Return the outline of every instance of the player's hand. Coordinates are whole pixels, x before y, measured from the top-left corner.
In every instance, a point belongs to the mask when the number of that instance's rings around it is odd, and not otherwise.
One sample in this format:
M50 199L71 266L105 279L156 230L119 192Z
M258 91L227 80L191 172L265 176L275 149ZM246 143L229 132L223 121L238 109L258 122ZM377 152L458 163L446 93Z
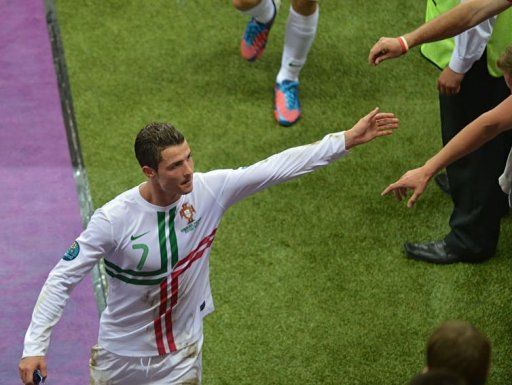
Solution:
M400 201L406 197L408 189L412 190L413 194L409 199L406 206L410 208L415 204L426 188L432 176L424 167L419 167L421 168L414 169L407 172L397 181L389 185L381 194L383 196L392 193L395 195L396 199Z
M377 137L391 135L395 129L397 129L399 125L399 121L393 113L380 113L378 107L372 111L361 119L349 130L345 132L345 146L347 150L353 147L370 141Z
M370 65L378 65L383 61L389 59L401 56L404 52L402 47L398 39L396 38L381 37L377 43L371 48L368 59Z
M446 67L442 72L438 79L437 83L437 87L440 93L446 95L453 95L457 94L460 90L460 86L462 81L464 77L464 73L458 73L454 71L450 68Z
M21 359L19 363L19 374L23 384L28 385L34 385L33 378L33 374L35 370L40 370L43 378L47 378L47 370L45 358L44 356L33 356L31 357L26 357Z

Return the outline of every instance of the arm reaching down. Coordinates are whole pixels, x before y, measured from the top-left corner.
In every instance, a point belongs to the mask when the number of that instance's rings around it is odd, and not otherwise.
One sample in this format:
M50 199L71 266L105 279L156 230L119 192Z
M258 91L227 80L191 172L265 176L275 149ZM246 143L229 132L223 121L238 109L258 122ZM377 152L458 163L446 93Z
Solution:
M426 188L431 178L440 170L469 153L475 150L504 131L512 129L512 96L509 96L506 100L493 109L482 115L468 125L447 144L444 148L431 158L421 167L408 171L397 181L389 185L381 194L386 195L393 193L398 200L405 198L408 190L412 190L412 195L408 201L407 206L412 207L422 194Z
M22 358L19 363L19 374L24 384L33 385L33 371L39 369L43 377L47 376L45 357L49 347L51 333L53 328L62 316L64 308L74 287L85 277L97 262L113 248L113 243L110 222L101 209L97 209L87 227L67 251L64 256L51 271L40 293L33 311L31 322L25 336Z

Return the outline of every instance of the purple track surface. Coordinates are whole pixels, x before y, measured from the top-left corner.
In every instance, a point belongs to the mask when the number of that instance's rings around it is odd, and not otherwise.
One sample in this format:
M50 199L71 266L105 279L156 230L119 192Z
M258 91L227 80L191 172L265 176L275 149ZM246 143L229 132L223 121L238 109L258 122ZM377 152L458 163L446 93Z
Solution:
M1 0L0 5L0 133L0 286L1 290L0 301L0 384L20 384L17 366L22 353L23 339L39 292L49 272L81 231L81 224L78 199L69 154L45 17L44 0ZM90 347L96 342L99 321L90 276L87 276L75 289L60 322L54 329L47 359L49 372L48 384L89 384L88 363Z

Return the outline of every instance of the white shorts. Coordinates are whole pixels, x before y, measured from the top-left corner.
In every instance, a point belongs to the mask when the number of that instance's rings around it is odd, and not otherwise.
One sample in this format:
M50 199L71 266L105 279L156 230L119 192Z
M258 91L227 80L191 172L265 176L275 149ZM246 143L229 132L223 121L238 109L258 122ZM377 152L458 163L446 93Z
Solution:
M110 352L97 345L93 346L91 350L91 358L89 363L90 371L90 385L197 385L201 384L203 335L198 341L174 353L162 356L148 357L132 357L120 356Z

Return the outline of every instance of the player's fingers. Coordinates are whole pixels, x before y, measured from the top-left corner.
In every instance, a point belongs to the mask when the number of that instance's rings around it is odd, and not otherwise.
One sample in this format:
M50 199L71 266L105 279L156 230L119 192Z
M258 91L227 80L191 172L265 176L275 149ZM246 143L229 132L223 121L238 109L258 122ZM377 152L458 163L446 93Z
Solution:
M405 196L404 189L402 187L398 187L393 191L398 200L400 200L401 201L404 197Z
M399 118L391 117L387 117L385 118L381 117L377 117L376 120L377 124L380 125L396 122L400 121L397 119Z
M399 186L398 183L399 182L396 182L389 185L388 186L381 194L381 196L383 196L387 195L392 191Z
M402 196L400 192L400 189L395 189L394 191L393 189L393 193L395 197L395 198L397 201L401 201L402 200Z
M22 382L26 385L34 385L33 380L33 373L31 370L27 369L23 369L21 374L20 374Z
M376 58L375 61L375 65L377 65L386 60L393 57L390 53L386 52L388 53L383 53ZM382 53L383 52L387 50L388 49L383 49Z
M398 124L396 123L391 123L389 124L377 127L377 134L379 134L383 132L392 131L396 130L398 128Z
M395 118L395 114L394 113L384 112L380 112L376 115L376 119L380 120L381 119L391 118Z
M369 53L368 60L369 64L374 65L376 65L376 60L379 54L381 53L382 49L380 39L371 49Z
M382 61L387 59L387 58L391 56L390 53L390 49L388 43L386 42L387 38L381 37L378 42L374 45L370 51L369 60L370 58L370 64L377 65Z
M379 111L379 107L375 107L374 109L367 114L364 118L365 119L369 121L373 119L378 113Z
M399 126L399 121L395 121L397 122L392 122L387 125L386 128L391 129L393 130L398 128Z
M378 137L384 136L388 136L393 134L393 130L381 130L383 131L378 131L376 135Z
M388 187L387 187L381 192L381 196L383 196L388 195L391 190L392 192L392 187L391 189L389 185Z
M408 201L407 206L408 208L412 208L422 193L417 190L416 189L411 197Z
M403 199L404 198L407 196L407 188L403 187L401 188L400 189L400 193Z
M39 366L40 371L43 378L46 378L47 376L47 367L46 362L44 359Z
M25 383L24 372L20 367L19 369L19 376L22 382Z
M29 371L30 371L24 364L20 363L19 368L19 374L20 378L24 385L25 384L29 384L29 380L30 381L33 379L28 376Z
M378 128L379 127L386 127L397 126L399 122L400 121L396 118L389 118L385 119L382 119L377 121Z

